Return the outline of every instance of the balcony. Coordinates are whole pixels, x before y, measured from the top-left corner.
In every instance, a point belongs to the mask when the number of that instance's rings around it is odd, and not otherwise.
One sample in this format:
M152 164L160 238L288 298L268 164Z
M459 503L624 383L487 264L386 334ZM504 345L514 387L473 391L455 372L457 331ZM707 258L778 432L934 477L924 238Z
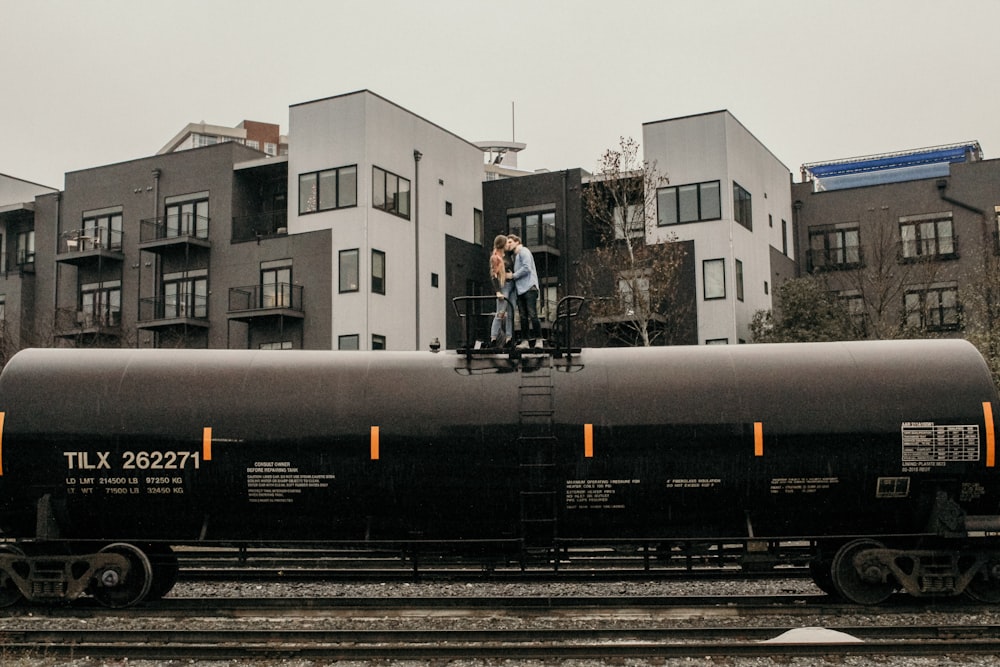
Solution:
M123 231L110 229L102 227L71 230L60 234L58 240L56 261L79 266L98 263L103 260L107 259L122 262L125 258L123 251Z
M101 310L93 311L62 308L56 310L54 326L54 335L59 338L65 338L69 339L83 337L90 339L118 339L121 335L121 318L119 310Z
M303 286L284 283L270 283L272 284L256 285L230 288L227 319L239 321L248 321L262 317L290 317L298 319L304 319L302 300Z
M139 246L143 250L153 252L165 252L176 249L185 249L193 247L202 248L208 248L212 245L208 239L209 229L209 219L201 216L184 215L180 216L173 215L141 220Z
M160 330L190 327L208 328L210 324L208 317L207 297L203 295L183 293L175 295L144 298L139 301L139 319L136 326L140 329L151 330Z

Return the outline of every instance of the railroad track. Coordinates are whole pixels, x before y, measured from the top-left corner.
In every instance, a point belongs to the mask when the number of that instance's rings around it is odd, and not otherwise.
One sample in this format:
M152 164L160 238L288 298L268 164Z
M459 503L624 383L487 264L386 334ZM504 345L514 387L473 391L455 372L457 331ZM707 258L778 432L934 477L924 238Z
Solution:
M786 628L714 628L490 630L128 630L25 630L0 632L0 647L6 655L23 654L61 658L127 658L131 660L289 658L335 660L556 659L727 657L890 656L1000 655L1000 626L960 626L852 627L833 628L859 641L822 640L810 642L782 641Z
M233 618L266 617L271 618L322 617L330 619L389 618L461 618L502 617L569 619L583 618L594 621L626 621L690 618L725 618L765 616L800 617L835 617L855 613L887 615L921 614L932 611L973 617L983 611L982 605L969 603L960 598L939 599L925 604L901 594L875 610L822 595L791 595L681 596L505 596L319 597L275 597L257 598L235 597L170 597L125 611L103 607L92 599L82 598L67 606L43 608L29 606L0 609L0 620L17 618L26 614L51 618L207 618L214 617Z

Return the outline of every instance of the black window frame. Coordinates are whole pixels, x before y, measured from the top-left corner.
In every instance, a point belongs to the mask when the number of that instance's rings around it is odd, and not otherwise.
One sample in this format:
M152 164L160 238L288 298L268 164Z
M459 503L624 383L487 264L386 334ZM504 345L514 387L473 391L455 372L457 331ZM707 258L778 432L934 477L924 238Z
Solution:
M358 199L357 193L358 179L358 164L354 164L333 168L300 173L298 177L298 215L307 215L332 210L336 210L356 207ZM315 180L315 207L310 209L304 209L303 190L303 180L312 176ZM347 172L352 169L354 174L353 202L349 197L342 201L342 174ZM330 181L324 181L323 175L333 174L333 205L322 206L325 199L322 183Z
M722 218L721 193L721 181L713 180L665 187L657 189L656 197L657 209L657 226L661 227L718 220ZM682 199L680 195L683 188L695 188L695 200L697 204L697 210L696 217L691 219L682 219ZM714 213L706 204L706 195L703 191L708 189L704 186L714 185L716 200ZM665 220L662 209L667 201L666 197L673 192L672 200L673 204L673 221Z
M405 219L409 220L411 216L411 206L412 184L410 180L395 173L373 165L372 170L372 207ZM403 190L399 187L401 183L406 183L405 197L400 196ZM382 185L380 193L378 185Z
M861 267L863 256L860 235L860 225L853 223L832 226L828 225L810 227L808 231L807 268L808 273L820 271L855 269ZM849 234L854 234L857 242L850 246L847 242ZM814 239L822 239L822 248L814 247Z
M371 293L385 295L386 291L386 252L375 249L371 249ZM379 262L381 265L381 276L376 275L376 267Z
M355 293L360 291L360 252L357 247L352 249L343 249L338 252L338 293ZM353 254L353 285L350 281L350 276L348 276L348 286L345 290L345 266L350 269L349 265L345 265L345 257L349 257Z
M953 218L949 215L943 215L938 217L914 220L900 220L899 225L899 261L904 263L931 260L941 260L954 259L958 257L958 237L955 233L955 226ZM913 238L908 240L904 238L904 228L913 228ZM941 226L946 223L951 234L940 235ZM934 236L927 236L925 226L930 225L934 228ZM948 239L951 244L942 250L942 239ZM908 252L908 248L912 248L912 252Z
M740 185L734 179L733 184L733 220L750 231L753 231L752 222L752 197L751 193Z
M956 331L961 329L961 303L959 299L958 283L954 282L928 287L912 287L905 290L903 298L903 322L905 326L918 328L931 332ZM953 306L944 306L945 301L943 297L946 292L952 294ZM936 295L936 307L928 308L928 297L931 293ZM917 297L917 308L913 308L908 301L911 296ZM910 323L911 314L919 317L919 323L915 325Z

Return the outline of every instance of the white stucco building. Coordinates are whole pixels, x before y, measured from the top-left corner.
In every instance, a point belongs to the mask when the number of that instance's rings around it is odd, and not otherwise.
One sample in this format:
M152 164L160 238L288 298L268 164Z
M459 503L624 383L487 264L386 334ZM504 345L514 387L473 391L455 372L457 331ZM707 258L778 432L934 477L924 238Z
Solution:
M643 124L644 158L670 179L668 185L659 190L657 200L657 223L650 239L652 243L674 234L678 240L694 241L696 277L697 331L699 344L739 343L749 341L749 324L755 311L772 308L773 281L793 276L795 253L790 190L792 178L788 169L729 112L725 110Z
M445 317L451 307L446 298L447 265L445 248L448 235L472 243L482 220L483 149L368 90L292 105L289 111L288 191L288 235L330 228L332 232L332 345L339 349L426 349L433 339L445 340Z

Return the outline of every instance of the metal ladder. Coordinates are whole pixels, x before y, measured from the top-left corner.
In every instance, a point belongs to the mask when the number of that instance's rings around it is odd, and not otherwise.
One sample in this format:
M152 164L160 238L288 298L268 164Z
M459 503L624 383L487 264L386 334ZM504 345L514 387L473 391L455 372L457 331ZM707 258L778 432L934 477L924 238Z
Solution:
M518 440L518 455L520 479L520 521L524 548L530 551L549 551L557 534L555 455L557 439L553 433L554 400L553 395L553 357L548 354L531 356L522 360L519 388L519 410L520 432Z

